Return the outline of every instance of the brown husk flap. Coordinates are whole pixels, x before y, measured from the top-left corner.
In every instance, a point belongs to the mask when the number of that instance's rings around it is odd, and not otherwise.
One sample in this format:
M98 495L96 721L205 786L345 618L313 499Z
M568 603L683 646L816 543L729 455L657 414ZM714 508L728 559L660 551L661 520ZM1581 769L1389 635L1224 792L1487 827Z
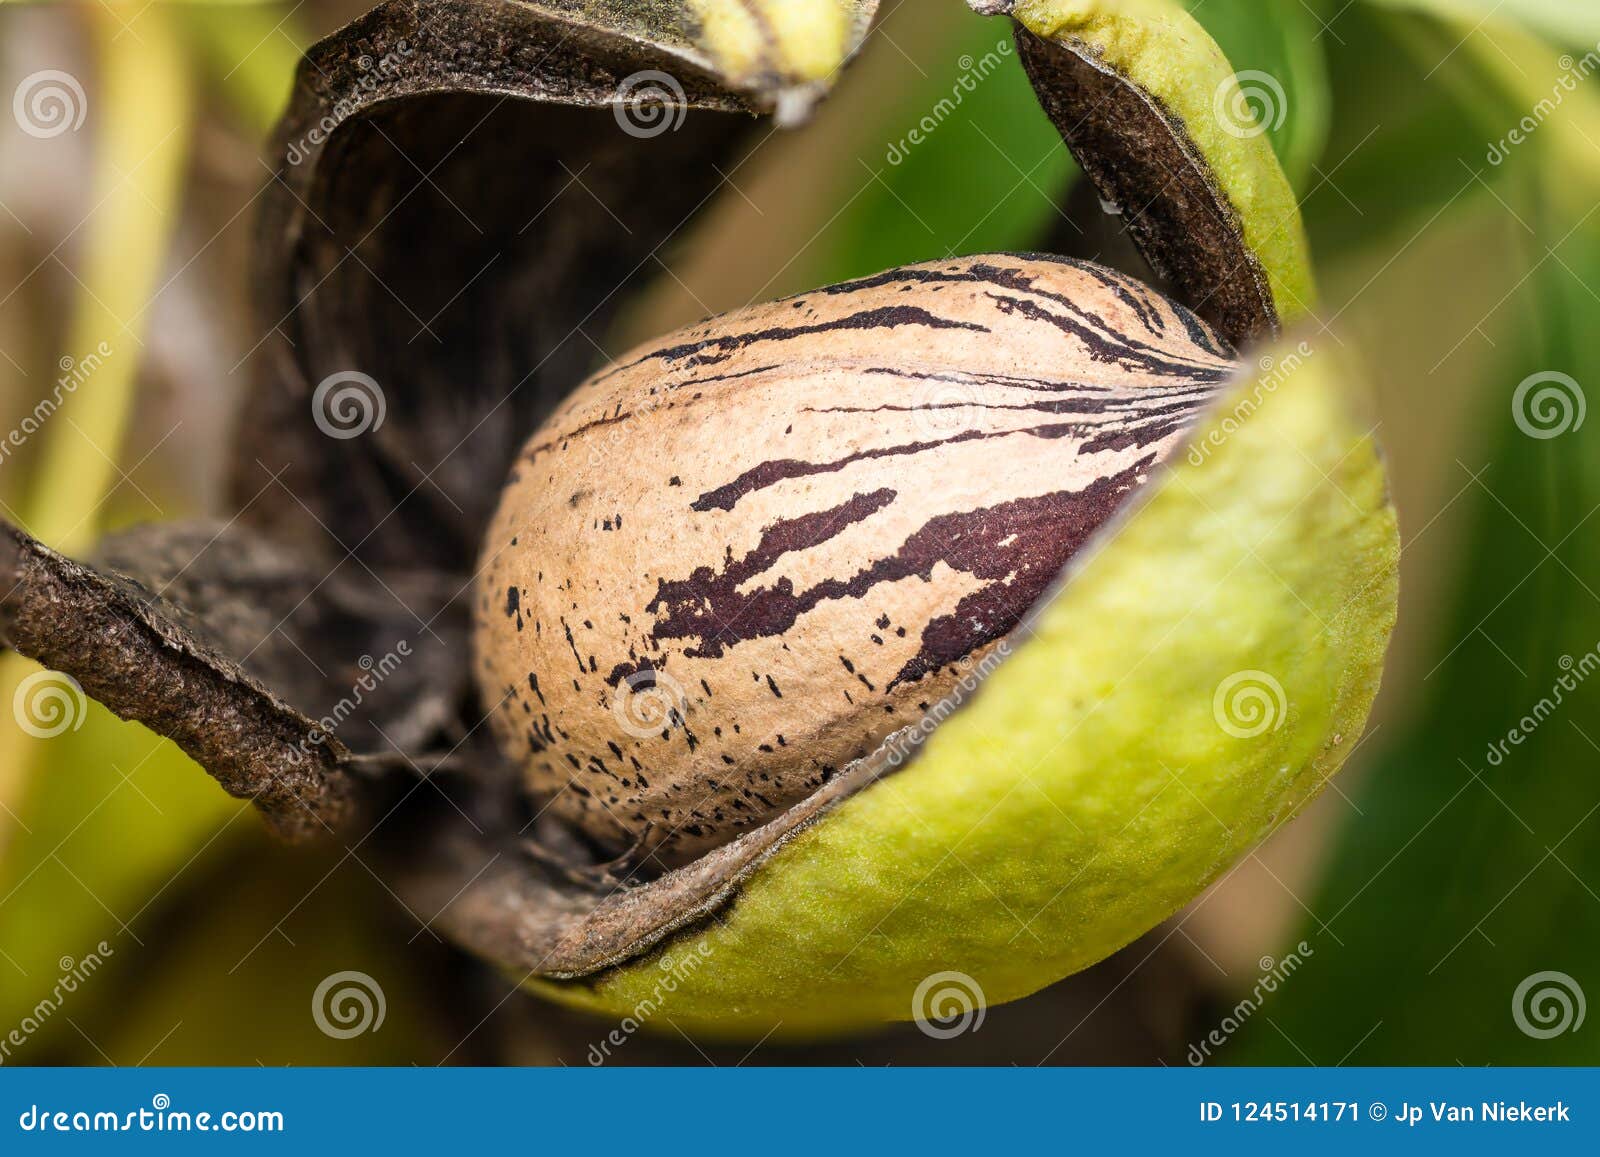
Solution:
M353 554L368 565L470 574L487 518L516 452L556 401L597 363L607 324L635 287L658 270L654 258L712 197L749 117L724 115L744 104L691 59L584 18L503 0L398 0L381 6L309 52L270 154L276 173L265 197L256 248L262 346L254 353L261 376L240 423L234 496L244 506L274 475L295 499L251 503L244 517L284 539ZM649 91L670 103L636 104Z
M497 823L466 803L447 820L435 815L420 836L405 839L410 852L397 868L396 888L417 917L468 950L520 976L572 979L593 975L645 953L673 933L710 918L734 897L741 883L792 838L900 764L891 753L905 749L891 739L870 756L849 766L822 788L763 827L701 856L690 864L638 885L597 874L568 873L529 856L518 841L484 834ZM536 835L542 826L537 819L526 821L523 830ZM559 834L545 846L559 849Z
M1107 206L1119 214L1142 255L1173 292L1239 349L1280 332L1280 320L1266 273L1245 241L1236 213L1201 155L1190 145L1181 124L1146 92L1073 42L1041 39L1018 24L1014 33L1020 56L1040 102Z
M235 658L257 654L247 601L266 593L279 602L304 585L285 581L295 564L274 548L202 525L150 527L113 545L119 563L141 574L99 570L68 560L4 521L0 526L0 639L18 651L74 678L85 692L124 718L136 719L177 743L234 795L253 800L284 835L299 836L330 830L347 817L353 787L340 766L345 750ZM181 594L169 582L181 557L192 562ZM211 535L212 545L197 557L191 552L195 538ZM276 665L263 654L258 670Z

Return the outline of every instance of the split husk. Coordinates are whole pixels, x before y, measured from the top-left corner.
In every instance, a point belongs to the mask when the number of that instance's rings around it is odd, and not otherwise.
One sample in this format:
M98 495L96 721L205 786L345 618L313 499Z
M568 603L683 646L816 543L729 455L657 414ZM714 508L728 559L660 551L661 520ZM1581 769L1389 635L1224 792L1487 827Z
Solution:
M707 1034L816 1033L913 1015L911 992L932 971L965 971L993 1002L1021 996L1104 957L1179 907L1318 790L1355 744L1374 694L1395 606L1396 532L1379 458L1351 397L1356 373L1338 354L1305 343L1264 346L1314 300L1297 211L1265 138L1235 138L1208 122L1211 85L1228 67L1201 30L1173 3L976 2L980 10L1010 13L1041 100L1146 255L1184 302L1274 370L1258 376L1249 361L1201 426L1191 459L1162 473L1083 550L1012 640L1011 654L907 760L892 746L859 761L772 822L667 874L622 885L569 833L539 815L484 732L468 674L466 636L472 563L512 459L539 422L590 367L582 328L611 318L649 260L711 197L757 110L797 117L859 40L873 3L818 0L812 23L750 37L731 0L704 0L648 25L617 3L444 0L385 4L311 51L280 129L258 239L262 375L239 426L234 524L142 530L107 546L97 570L71 562L7 527L0 632L12 646L70 674L110 708L169 736L288 835L358 837L383 854L396 891L436 929L558 1000L621 1014L673 977L673 1020ZM1216 690L1236 675L1268 673L1282 703L1273 726L1244 738L1218 725ZM671 131L623 132L631 80L663 72L681 89ZM318 390L356 375L376 385L357 434L330 433ZM402 639L417 653L328 724L355 682ZM806 28L837 29L820 59Z

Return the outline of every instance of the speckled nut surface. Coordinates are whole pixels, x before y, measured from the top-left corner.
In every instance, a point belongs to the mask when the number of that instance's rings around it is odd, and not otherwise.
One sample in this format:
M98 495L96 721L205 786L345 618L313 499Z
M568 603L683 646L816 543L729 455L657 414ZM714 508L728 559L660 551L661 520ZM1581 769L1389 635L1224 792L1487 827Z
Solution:
M642 842L669 864L727 841L804 798L895 730L915 722L1020 621L1083 543L1168 455L1232 369L1231 352L1201 321L1140 283L1092 265L1036 257L984 256L910 267L713 319L629 353L573 394L524 449L492 525L476 605L480 680L502 747L519 760L538 800L616 854Z

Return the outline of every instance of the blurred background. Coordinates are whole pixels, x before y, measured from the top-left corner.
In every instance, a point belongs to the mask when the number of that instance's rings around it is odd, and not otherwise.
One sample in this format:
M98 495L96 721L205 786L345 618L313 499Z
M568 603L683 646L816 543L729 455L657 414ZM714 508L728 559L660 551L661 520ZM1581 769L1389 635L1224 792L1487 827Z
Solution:
M1600 1024L1585 1022L1586 994L1600 997L1600 677L1600 429L1585 392L1600 387L1600 6L1584 0L1194 0L1188 5L1228 52L1302 200L1324 296L1317 320L1369 367L1405 539L1402 616L1382 699L1356 759L1328 793L1183 913L1098 968L987 1016L979 1030L941 1041L907 1025L828 1044L714 1047L690 1041L663 1014L608 1063L1572 1064L1600 1062ZM219 511L230 421L250 381L249 243L255 205L271 173L260 145L282 107L301 48L362 12L361 3L0 4L0 240L0 485L0 510L54 547L81 554L106 529ZM94 707L83 726L50 736L0 710L0 1062L108 1064L590 1063L590 1044L612 1028L525 997L415 924L355 856L277 846L255 817L174 749ZM606 351L725 309L913 261L982 251L1046 248L1127 265L1132 259L1035 102L998 22L972 16L960 0L884 0L882 22L815 121L801 132L764 134L707 214L665 257L657 286L612 334L592 335ZM365 973L383 992L382 1024L352 1036L326 1032L311 1012L318 987L343 972ZM895 147L992 52L1005 58L911 149ZM9 705L35 667L9 654L0 661L0 691ZM63 95L65 120L41 120L31 96L42 85Z

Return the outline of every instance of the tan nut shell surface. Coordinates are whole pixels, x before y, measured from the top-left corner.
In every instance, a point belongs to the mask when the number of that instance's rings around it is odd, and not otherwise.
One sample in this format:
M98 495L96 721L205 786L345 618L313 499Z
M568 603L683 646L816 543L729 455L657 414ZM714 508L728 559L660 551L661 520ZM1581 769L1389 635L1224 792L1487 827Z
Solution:
M539 802L618 853L642 842L670 864L727 841L795 803L949 692L1044 593L1070 558L1173 449L1233 369L1230 350L1194 316L1135 281L1094 266L1049 258L987 256L916 266L719 317L634 351L575 391L524 450L489 533L476 608L479 676L502 748L519 761Z

